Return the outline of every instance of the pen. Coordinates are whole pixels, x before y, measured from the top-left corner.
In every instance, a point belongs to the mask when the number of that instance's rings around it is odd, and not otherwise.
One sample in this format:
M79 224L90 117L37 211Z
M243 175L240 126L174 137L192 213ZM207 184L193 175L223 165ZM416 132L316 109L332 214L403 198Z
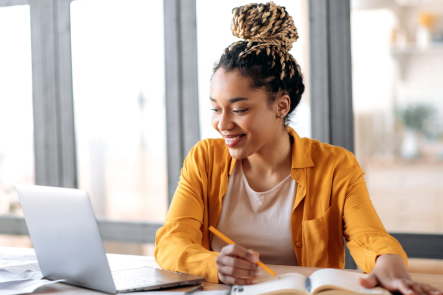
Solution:
M190 295L198 291L203 289L204 286L201 284L196 287L192 289L185 293L186 295Z
M217 236L224 241L229 244L235 244L234 242L222 233L212 226L211 227L210 225L209 230ZM275 277L276 273L263 263L260 261L258 261L257 264L258 265L267 272L271 275Z

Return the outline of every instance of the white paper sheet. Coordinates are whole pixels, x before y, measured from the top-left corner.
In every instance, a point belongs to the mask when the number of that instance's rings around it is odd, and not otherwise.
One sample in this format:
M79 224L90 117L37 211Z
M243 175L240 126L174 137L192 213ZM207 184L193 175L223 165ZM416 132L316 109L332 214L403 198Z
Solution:
M17 281L28 280L38 280L42 278L43 277L40 271L26 271L18 273L11 272L6 270L0 270L0 283L3 282Z
M37 260L34 249L30 249L19 248L17 249L4 247L0 247L0 253L3 255L0 255L0 266L10 263L19 264L23 264L29 262L36 262Z
M42 286L59 282L64 280L51 281L45 280L25 280L27 281L9 282L0 283L0 295L13 295L27 293L32 293L38 288Z
M7 248L1 247L0 251L3 255L0 255L0 283L15 281L31 280L38 280L42 278L42 276L35 253L33 249L20 249L14 252L15 248Z
M0 268L14 273L21 273L28 270L31 271L40 271L37 259L35 253L33 249L21 249L14 251L14 248L8 248L0 247L0 253L3 253L0 256Z
M0 252L2 255L0 256L0 260L10 257L14 257L21 260L27 260L34 259L35 261L36 257L35 252L33 248L24 248L4 247L0 247Z
M33 263L29 263L17 264L10 265L0 266L0 269L6 270L13 273L21 273L25 271L40 271L40 269L37 261Z

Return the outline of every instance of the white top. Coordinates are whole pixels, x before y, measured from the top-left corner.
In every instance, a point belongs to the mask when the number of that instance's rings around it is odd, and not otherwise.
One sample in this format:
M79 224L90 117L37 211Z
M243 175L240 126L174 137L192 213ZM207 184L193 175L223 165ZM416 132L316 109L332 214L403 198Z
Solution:
M237 161L233 171L229 179L227 192L223 199L223 203L220 217L216 228L226 235L237 244L260 253L260 260L265 263L283 265L298 265L294 250L292 239L291 220L291 215L295 197L296 189L296 181L292 179L290 175L271 190L264 192L256 192L251 189L244 174L241 160ZM214 235L211 241L211 247L213 251L220 252L223 247L227 245L224 241Z

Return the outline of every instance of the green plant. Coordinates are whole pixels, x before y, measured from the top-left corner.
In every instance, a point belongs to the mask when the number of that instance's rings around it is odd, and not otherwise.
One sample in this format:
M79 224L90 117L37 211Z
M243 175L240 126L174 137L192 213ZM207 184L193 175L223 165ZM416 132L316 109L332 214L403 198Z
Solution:
M397 115L407 129L408 129L425 134L429 131L433 124L436 112L435 108L431 104L417 103L415 104L411 104L404 107L396 110Z

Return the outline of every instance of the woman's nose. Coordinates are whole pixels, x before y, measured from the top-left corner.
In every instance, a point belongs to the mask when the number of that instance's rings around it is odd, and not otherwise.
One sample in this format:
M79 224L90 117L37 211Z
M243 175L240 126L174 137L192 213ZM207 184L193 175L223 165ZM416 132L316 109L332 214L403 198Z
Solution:
M218 123L218 127L219 131L224 131L229 130L234 128L235 124L230 117L230 115L225 112L223 112L219 117L220 119Z

